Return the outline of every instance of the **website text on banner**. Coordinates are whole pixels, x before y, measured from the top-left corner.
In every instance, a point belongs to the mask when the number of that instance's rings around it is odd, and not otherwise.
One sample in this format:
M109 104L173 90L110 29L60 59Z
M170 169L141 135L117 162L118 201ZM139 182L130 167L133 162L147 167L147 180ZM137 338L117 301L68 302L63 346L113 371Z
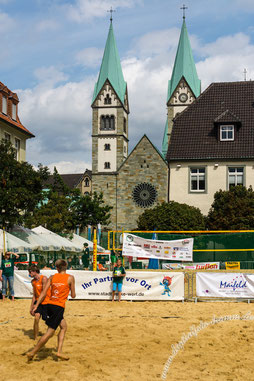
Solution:
M180 263L163 263L162 265L162 269L175 270L179 269L190 270L219 270L220 268L220 262L199 262L197 263L184 263L186 264Z
M198 297L207 297L240 298L254 298L254 274L238 273L203 273L197 272L196 277L196 293Z
M164 301L177 300L184 300L184 274L179 272L174 272L170 273L170 277L162 272L143 272L127 271L126 276L123 281L122 299L127 300L138 300L142 301L147 300L160 300ZM105 300L111 300L112 296L112 272L89 271L73 270L68 270L68 273L75 277L76 295L76 299ZM26 270L21 270L14 273L15 280L14 281L15 295L18 297L32 297L32 290L31 281ZM51 270L42 270L40 273L49 277L57 271Z
M155 240L142 238L132 234L124 233L123 236L123 244L122 255L126 256L144 258L150 258L163 259L175 261L177 260L181 261L185 261L189 262L193 260L193 238L182 239L169 241Z

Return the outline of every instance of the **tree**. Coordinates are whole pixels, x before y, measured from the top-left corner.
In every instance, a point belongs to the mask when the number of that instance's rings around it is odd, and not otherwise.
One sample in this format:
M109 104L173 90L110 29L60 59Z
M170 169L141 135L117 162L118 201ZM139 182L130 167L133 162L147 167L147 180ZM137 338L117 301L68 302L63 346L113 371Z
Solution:
M100 223L101 224L106 225L109 223L111 206L105 205L102 193L98 194L95 191L92 196L88 195L81 196L72 204L71 209L73 213L75 220L75 224L82 230L88 225L95 226Z
M182 204L172 201L168 203L164 202L160 205L152 209L147 209L143 214L139 216L138 221L138 228L141 230L154 230L154 229L163 231L174 230L203 230L205 226L204 217L199 209L195 207L186 204Z
M56 233L67 234L71 230L75 228L75 219L73 213L71 209L71 205L80 197L80 191L77 189L70 189L63 181L62 177L58 173L57 169L54 167L53 179L52 184L46 185L48 190L44 190L45 199L42 203L38 204L34 210L33 215L29 217L26 221L26 226L31 227L41 225L52 231Z
M34 211L33 216L29 218L26 222L29 227L41 225L56 233L67 234L72 230L75 230L78 225L82 231L88 224L95 226L99 223L106 225L109 222L111 206L104 205L103 195L101 194L94 193L93 196L87 195L81 195L79 189L71 189L64 183L62 178L55 168L54 171L52 184L48 185L47 198L42 204L38 204Z
M214 201L208 214L207 219L207 225L208 229L213 230L246 230L254 228L254 192L251 187L247 188L243 186L235 186L226 191L219 190L215 193L214 197Z
M49 176L48 168L39 164L37 172L31 165L26 162L18 162L15 158L15 153L14 149L10 143L3 140L0 143L0 226L10 227L23 222L25 217L30 215L38 203L42 201L43 197L42 188L43 190L43 183Z

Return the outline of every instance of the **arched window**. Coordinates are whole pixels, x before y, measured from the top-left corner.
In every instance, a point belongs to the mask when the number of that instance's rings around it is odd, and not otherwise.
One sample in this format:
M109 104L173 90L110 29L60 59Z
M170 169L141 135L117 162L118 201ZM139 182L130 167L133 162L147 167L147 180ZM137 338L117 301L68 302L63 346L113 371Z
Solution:
M111 98L108 93L104 99L104 103L105 105L110 104L111 104Z
M104 169L110 169L110 162L105 162L104 165Z
M89 187L89 179L87 178L86 177L84 183L85 181L85 187Z
M115 130L115 119L114 115L108 116L110 115L102 115L101 118L100 125L100 129L106 131Z
M123 130L125 134L127 132L126 125L126 118L124 118Z
M111 150L110 144L105 144L104 146L104 150L107 151L107 150Z

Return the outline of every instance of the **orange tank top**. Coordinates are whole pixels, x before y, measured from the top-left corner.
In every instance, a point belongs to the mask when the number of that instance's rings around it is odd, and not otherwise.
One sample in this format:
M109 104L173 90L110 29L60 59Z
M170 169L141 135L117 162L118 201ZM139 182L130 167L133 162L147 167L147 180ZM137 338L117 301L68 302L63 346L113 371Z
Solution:
M36 300L38 299L42 291L43 287L42 281L43 277L41 274L39 280L37 280L33 279L32 283L33 287L34 287ZM49 288L46 295L44 299L41 303L42 305L47 304L48 304L50 298L51 292L50 288Z
M68 297L70 289L70 287L68 283L69 274L62 274L58 273L54 275L53 276L51 282L51 296L49 302L49 304L57 305L62 307L64 308L65 307L65 303Z

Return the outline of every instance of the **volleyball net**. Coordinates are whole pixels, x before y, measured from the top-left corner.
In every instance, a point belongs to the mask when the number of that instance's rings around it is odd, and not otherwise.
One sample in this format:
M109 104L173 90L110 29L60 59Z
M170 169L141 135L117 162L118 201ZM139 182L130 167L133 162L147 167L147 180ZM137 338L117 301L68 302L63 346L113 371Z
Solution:
M219 262L238 261L241 265L241 269L254 269L254 230L206 231L128 231L113 230L108 232L108 250L120 251L121 249L123 233L130 233L146 239L152 239L155 233L157 240L174 240L188 238L194 238L193 255L193 262Z

